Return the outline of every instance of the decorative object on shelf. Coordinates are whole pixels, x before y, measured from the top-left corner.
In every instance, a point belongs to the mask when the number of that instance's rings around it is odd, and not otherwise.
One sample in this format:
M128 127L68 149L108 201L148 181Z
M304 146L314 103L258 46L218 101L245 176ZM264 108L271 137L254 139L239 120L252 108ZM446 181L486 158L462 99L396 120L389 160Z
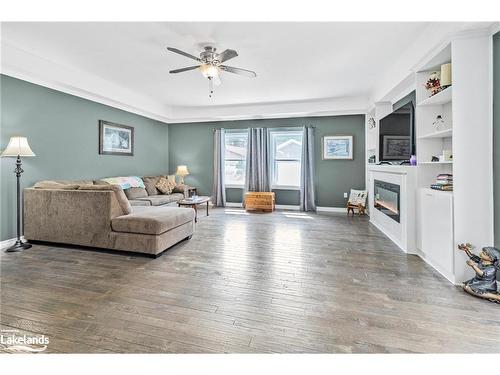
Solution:
M368 163L371 164L377 163L376 162L376 155L371 155L368 159Z
M432 156L431 161L432 162L439 162L440 160L438 156Z
M433 123L433 125L436 131L440 131L444 129L445 125L444 121L441 115L438 115Z
M442 155L440 157L440 161L452 161L453 159L452 150L443 150Z
M351 211L354 216L354 210L357 209L360 216L365 214L366 207L367 191L368 190L357 190L351 189L349 198L347 202L347 213L348 215Z
M99 120L99 154L108 155L113 155L134 156L134 128L129 126L112 123L103 120Z
M188 169L186 165L180 165L178 166L175 174L180 177L180 179L179 184L182 185L184 184L184 177L187 175L189 175L189 173Z
M17 181L17 236L16 241L13 245L6 249L6 252L17 252L26 249L28 249L32 246L28 242L21 240L21 194L20 179L21 175L24 171L22 168L22 162L21 157L34 157L35 155L30 147L26 137L22 137L14 136L16 137L11 137L6 149L2 152L1 157L16 157L16 167L14 171Z
M467 263L474 271L476 273L475 277L463 283L462 287L464 291L474 296L488 300L492 302L500 303L500 292L497 287L497 280L496 276L497 272L500 268L500 250L494 247L483 247L481 253L480 251L479 256L472 253L474 247L470 243L458 245L458 249L465 252L469 259Z
M417 165L417 160L416 155L411 155L409 162L410 162L410 165L415 166Z
M373 117L370 116L369 120L368 121L369 129L373 129L376 128L376 123Z
M428 79L425 85L425 87L429 92L430 90L430 96L433 96L442 91L439 74L439 73L435 71L430 74Z
M447 63L442 65L441 66L440 79L440 83L441 87L443 90L448 87L452 85L452 75L451 71L452 67L451 68L451 63Z
M443 173L438 175L434 184L431 184L431 189L445 191L453 191L453 175L451 174Z
M411 140L410 136L390 135L383 135L383 160L399 160L403 159L402 155L406 155L406 159L409 159L411 152Z
M346 159L353 160L353 136L324 136L322 144L323 148L322 152L323 160Z

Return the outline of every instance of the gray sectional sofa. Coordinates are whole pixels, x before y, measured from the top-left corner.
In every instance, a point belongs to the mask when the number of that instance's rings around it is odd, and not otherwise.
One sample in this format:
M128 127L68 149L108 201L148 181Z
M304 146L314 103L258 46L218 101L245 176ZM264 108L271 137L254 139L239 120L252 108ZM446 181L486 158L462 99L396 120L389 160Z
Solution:
M182 240L191 238L194 232L195 211L190 208L171 207L177 198L184 198L183 194L168 197L154 194L129 200L120 186L87 180L88 181L44 181L24 190L24 237L28 240L61 243L150 254L156 256ZM139 202L137 207L130 204Z

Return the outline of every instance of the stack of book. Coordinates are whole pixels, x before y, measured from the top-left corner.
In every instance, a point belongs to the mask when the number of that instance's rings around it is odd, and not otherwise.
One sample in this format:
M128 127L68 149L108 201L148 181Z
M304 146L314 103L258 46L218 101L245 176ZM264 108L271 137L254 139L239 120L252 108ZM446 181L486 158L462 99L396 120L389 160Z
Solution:
M436 183L431 185L431 189L446 191L453 191L453 175L451 174L439 174L436 179Z

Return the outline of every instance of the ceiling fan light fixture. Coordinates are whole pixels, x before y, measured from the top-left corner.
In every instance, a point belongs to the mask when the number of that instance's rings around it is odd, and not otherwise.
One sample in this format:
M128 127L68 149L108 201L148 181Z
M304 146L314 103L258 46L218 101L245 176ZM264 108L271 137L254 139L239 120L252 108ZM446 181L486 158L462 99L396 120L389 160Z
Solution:
M205 78L209 78L218 77L220 73L220 71L218 67L214 65L210 64L202 64L199 69Z

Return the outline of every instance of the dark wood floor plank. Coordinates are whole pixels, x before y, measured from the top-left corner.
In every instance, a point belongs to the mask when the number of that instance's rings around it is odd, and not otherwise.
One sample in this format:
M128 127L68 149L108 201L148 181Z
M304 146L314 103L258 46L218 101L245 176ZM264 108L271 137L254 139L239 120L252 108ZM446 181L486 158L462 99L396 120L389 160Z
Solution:
M473 298L449 283L418 257L404 254L364 217L348 217L342 214L313 214L281 211L270 214L250 214L240 209L214 209L209 217L200 218L193 239L177 244L156 260L138 254L106 252L59 245L37 244L27 251L0 255L0 326L49 336L51 341L47 352L190 353L341 353L500 352L500 314L497 305Z

